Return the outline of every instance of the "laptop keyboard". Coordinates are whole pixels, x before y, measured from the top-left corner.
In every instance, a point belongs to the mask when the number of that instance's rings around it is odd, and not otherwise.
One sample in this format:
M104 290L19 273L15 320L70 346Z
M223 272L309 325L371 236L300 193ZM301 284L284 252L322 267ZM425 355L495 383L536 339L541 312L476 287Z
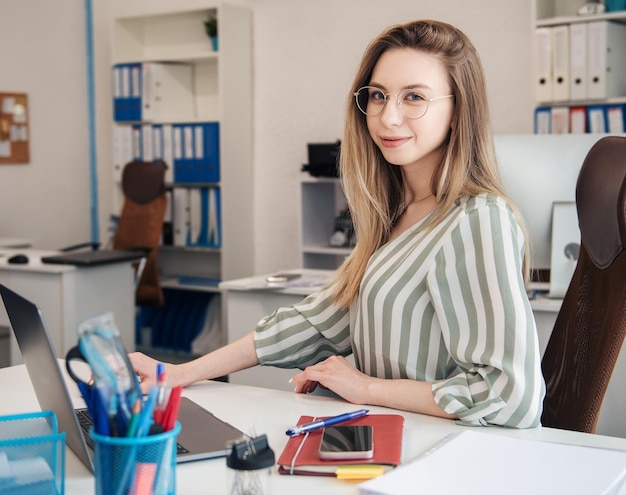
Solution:
M93 426L93 422L87 408L80 409L74 409L80 426L88 443L92 445L91 437L89 435L89 429ZM189 452L187 449L177 442L177 455L185 454Z

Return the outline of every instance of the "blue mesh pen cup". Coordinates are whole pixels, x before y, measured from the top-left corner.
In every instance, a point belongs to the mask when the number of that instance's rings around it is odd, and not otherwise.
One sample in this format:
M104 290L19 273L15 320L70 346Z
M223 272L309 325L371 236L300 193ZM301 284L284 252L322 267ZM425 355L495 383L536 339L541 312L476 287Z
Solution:
M176 493L176 440L181 428L180 423L176 422L172 430L161 433L139 437L115 437L100 435L91 430L90 435L94 442L94 460L96 495L123 495L131 493L138 495L172 495Z

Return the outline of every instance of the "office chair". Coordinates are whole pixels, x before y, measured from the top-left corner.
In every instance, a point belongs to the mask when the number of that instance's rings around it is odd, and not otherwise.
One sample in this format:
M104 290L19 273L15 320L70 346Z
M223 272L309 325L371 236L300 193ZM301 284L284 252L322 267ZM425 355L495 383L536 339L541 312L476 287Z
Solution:
M163 161L148 162L134 161L125 165L122 174L122 188L124 200L122 209L112 244L113 249L140 249L146 251L146 256L143 261L136 269L136 305L157 307L162 306L164 302L163 292L161 287L157 259L158 251L167 204L167 200L165 184L165 173L167 166Z
M579 259L542 359L542 369L547 388L542 419L544 426L591 433L595 432L600 409L626 334L626 137L605 137L598 141L588 152L579 174L576 187L576 204L581 236Z

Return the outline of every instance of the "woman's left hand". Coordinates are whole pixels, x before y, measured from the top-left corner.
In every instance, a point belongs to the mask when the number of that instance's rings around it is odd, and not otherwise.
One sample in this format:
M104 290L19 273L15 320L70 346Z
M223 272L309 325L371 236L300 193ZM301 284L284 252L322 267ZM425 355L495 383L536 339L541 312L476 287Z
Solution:
M348 401L357 404L368 404L368 385L373 379L373 378L359 371L343 357L337 356L332 356L323 361L307 368L293 377L290 382L295 385L295 393L311 393L319 385L332 391Z

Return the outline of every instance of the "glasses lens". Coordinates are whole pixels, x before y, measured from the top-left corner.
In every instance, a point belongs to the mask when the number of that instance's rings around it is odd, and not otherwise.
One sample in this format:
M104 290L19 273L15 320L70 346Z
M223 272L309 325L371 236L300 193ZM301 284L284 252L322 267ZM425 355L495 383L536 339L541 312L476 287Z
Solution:
M428 108L428 100L422 95L413 90L409 89L404 91L399 94L398 99L401 111L408 118L413 119L417 119L423 116L426 112Z
M362 87L357 92L355 97L358 108L366 115L371 116L378 115L384 107L386 101L386 97L383 91L378 88L372 87Z

